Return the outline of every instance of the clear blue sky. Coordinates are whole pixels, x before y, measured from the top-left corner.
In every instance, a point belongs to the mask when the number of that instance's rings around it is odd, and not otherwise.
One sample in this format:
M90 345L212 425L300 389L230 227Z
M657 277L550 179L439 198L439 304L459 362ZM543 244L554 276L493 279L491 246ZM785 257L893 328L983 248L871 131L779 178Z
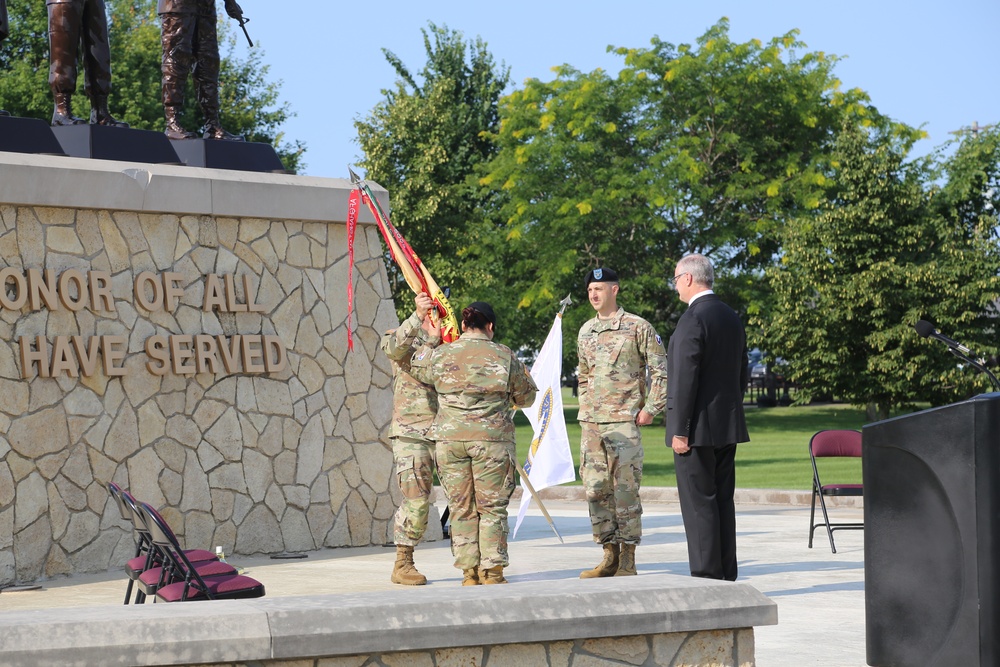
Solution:
M646 47L653 34L672 44L691 43L724 15L730 19L733 41L766 40L797 28L808 49L846 57L834 70L846 88L861 87L883 113L914 126L923 126L931 137L918 145L918 153L926 153L954 136L949 133L978 121L981 125L1000 122L1000 83L995 72L1000 52L1000 0L878 0L830 2L775 0L684 1L664 0L549 2L510 0L505 2L435 1L338 2L241 0L251 35L263 50L270 80L283 80L281 95L298 115L284 126L287 137L307 142L306 175L346 178L348 163L356 162L361 150L355 142L354 118L366 115L382 98L381 89L393 87L396 75L381 53L383 46L398 54L412 71L420 70L426 59L420 29L430 21L461 31L468 38L483 37L496 60L506 62L517 86L526 78L553 79L551 68L565 62L584 72L600 67L614 74L621 68L621 58L606 52L606 46Z

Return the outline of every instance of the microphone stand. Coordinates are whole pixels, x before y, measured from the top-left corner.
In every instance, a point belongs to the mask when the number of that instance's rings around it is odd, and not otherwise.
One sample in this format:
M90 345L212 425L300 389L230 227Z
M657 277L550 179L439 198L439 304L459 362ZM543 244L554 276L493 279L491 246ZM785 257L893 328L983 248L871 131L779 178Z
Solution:
M985 360L974 360L957 349L949 345L949 349L952 354L964 361L981 372L985 373L991 381L994 387L998 390L1000 390L1000 381L985 365Z

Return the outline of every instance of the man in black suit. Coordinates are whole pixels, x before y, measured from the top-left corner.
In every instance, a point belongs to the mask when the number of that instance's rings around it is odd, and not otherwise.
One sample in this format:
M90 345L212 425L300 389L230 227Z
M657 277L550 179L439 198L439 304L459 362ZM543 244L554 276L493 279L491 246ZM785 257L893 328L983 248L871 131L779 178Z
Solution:
M681 300L689 305L670 339L667 352L668 394L665 416L666 445L673 448L680 502L687 539L691 576L736 581L737 575L735 506L734 501L736 444L749 441L743 407L748 365L745 330L737 314L712 291L714 272L710 260L694 253L683 258L675 269L673 282Z

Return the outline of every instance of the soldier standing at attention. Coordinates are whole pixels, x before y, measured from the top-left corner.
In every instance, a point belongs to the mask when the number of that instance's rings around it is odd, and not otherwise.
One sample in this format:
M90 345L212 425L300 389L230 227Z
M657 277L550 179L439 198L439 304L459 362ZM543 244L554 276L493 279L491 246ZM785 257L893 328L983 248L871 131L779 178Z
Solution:
M580 474L586 491L595 542L603 545L604 556L599 566L581 573L580 578L636 575L635 548L640 542L642 509L639 493L644 452L639 427L648 425L665 408L667 378L665 353L661 338L646 320L626 312L616 304L619 285L617 273L607 267L589 271L585 280L589 300L598 315L581 326L578 339L579 419L582 428ZM652 379L647 397L647 373Z
M403 498L395 514L394 541L398 550L391 578L392 583L408 585L424 585L428 579L415 568L413 556L414 548L424 536L428 521L435 463L435 443L426 436L437 411L437 396L433 388L418 381L409 374L411 358L416 350L424 346L432 348L440 344L440 336L428 316L433 304L429 296L422 293L415 297L416 311L396 329L387 332L382 336L380 348L393 363L395 371L393 385L393 416L390 433L398 482Z
M410 372L420 381L433 384L438 395L439 407L430 434L437 442L436 454L440 481L447 495L451 516L452 553L455 557L455 566L463 571L463 586L483 584L504 584L503 568L509 565L507 545L508 524L507 505L514 489L515 445L512 407L533 404L537 388L524 365L508 347L492 341L496 333L496 317L490 304L476 301L462 311L462 334L458 340L429 352L425 348L413 356Z
M203 139L243 141L243 137L228 132L222 128L219 116L219 81L220 59L217 35L215 0L158 0L157 11L161 19L162 39L162 96L166 121L165 133L169 139L183 139L198 138L195 133L184 130L178 119L184 106L187 77L193 71L197 100L204 116ZM236 20L243 16L242 10L235 0L225 0L225 8L228 15Z

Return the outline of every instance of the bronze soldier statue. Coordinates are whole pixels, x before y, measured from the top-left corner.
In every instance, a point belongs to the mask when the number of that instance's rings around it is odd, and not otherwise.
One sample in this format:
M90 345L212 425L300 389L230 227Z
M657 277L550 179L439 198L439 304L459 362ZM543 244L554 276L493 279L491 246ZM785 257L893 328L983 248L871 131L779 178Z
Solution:
M0 0L0 43L9 35L8 21L5 0ZM10 114L0 108L0 116L9 116Z
M109 34L104 0L46 0L48 12L50 55L50 69L49 82L54 98L53 126L84 124L86 120L74 116L72 112L71 99L76 88L78 71L77 56L82 41L83 62L85 73L85 90L91 102L91 114L90 123L118 127L128 127L126 123L115 120L108 111L108 98L111 87L111 72Z
M157 11L161 18L162 30L162 93L166 122L166 135L171 139L197 138L197 134L185 130L177 120L184 106L185 88L188 74L193 72L198 103L204 117L203 138L242 141L243 137L229 133L222 128L219 117L219 80L220 58L217 36L215 0L158 0ZM237 19L242 18L242 10L235 0L225 0L225 8L228 15Z

